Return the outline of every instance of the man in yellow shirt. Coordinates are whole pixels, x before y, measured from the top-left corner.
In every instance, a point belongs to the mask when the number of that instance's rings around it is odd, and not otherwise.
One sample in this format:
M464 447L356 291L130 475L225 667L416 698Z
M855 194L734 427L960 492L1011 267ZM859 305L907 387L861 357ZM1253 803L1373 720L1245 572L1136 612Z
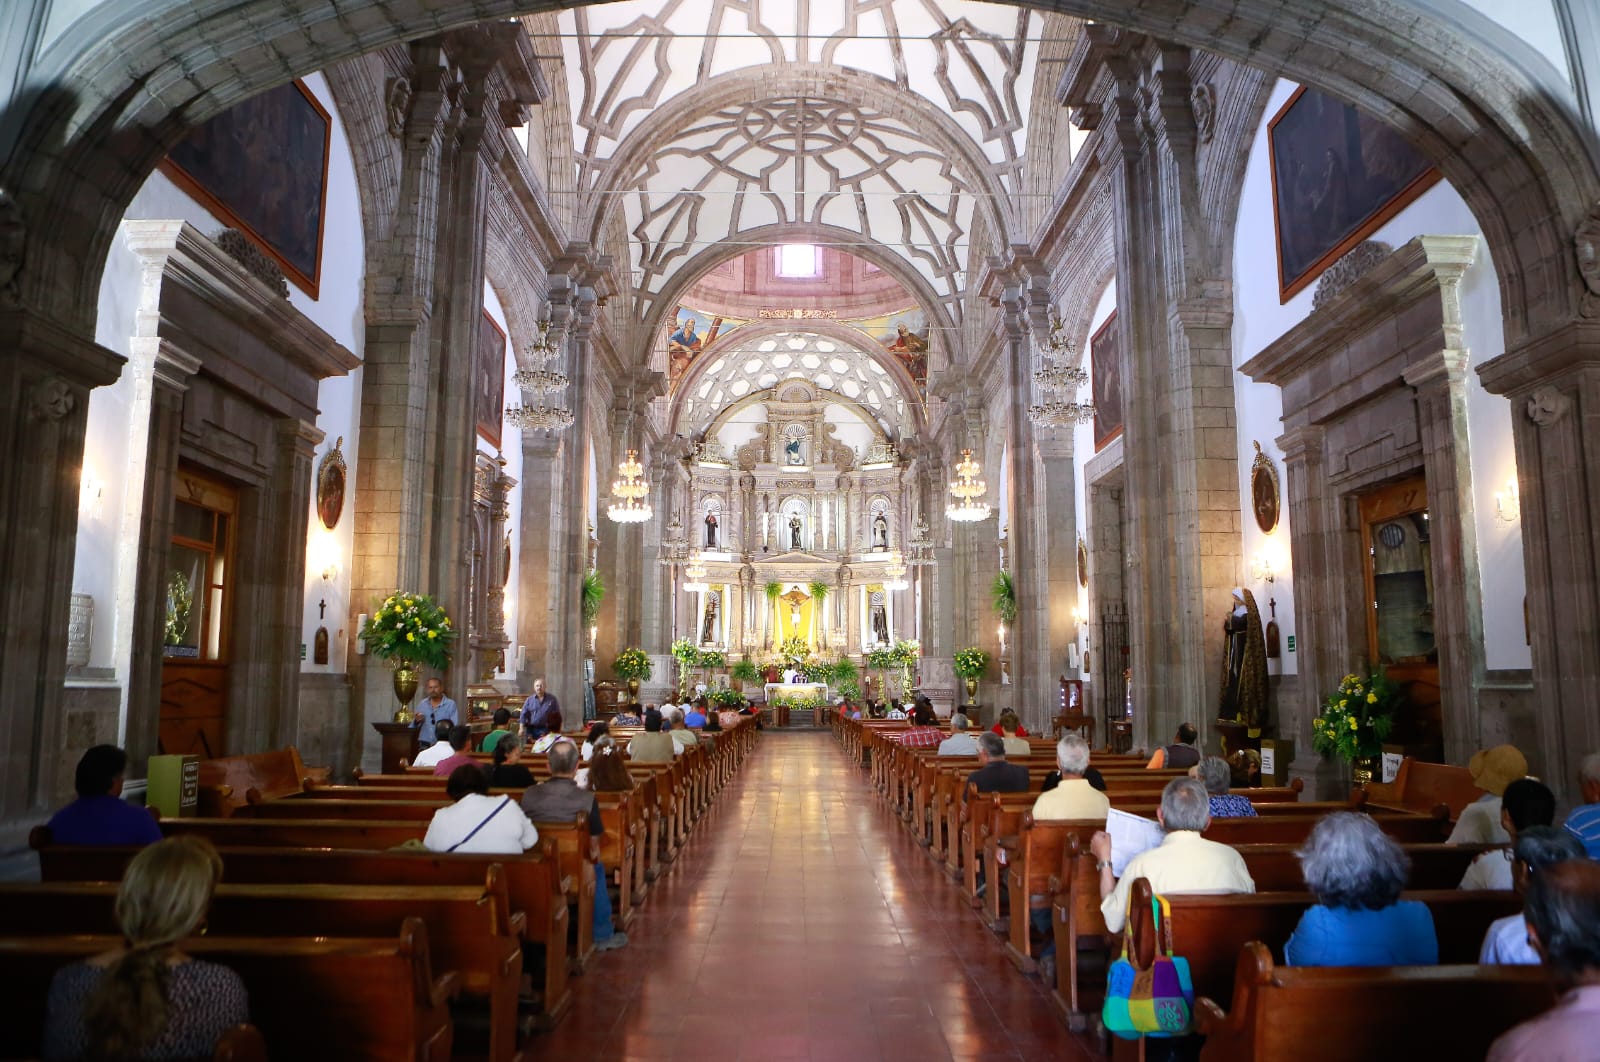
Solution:
M1132 857L1119 880L1112 872L1112 840L1104 831L1094 834L1090 847L1099 867L1103 917L1110 932L1119 932L1125 924L1129 891L1134 880L1146 877L1155 894L1212 894L1253 893L1256 887L1240 854L1232 847L1203 839L1200 834L1209 824L1209 795L1203 783L1191 778L1179 778L1167 783L1157 815L1166 833L1162 844Z
M1054 788L1041 794L1033 806L1032 813L1035 820L1096 820L1104 822L1109 806L1109 799L1105 794L1093 788L1085 778L1091 752L1086 741L1078 734L1068 734L1058 742L1056 752L1058 767L1061 773L1060 783Z

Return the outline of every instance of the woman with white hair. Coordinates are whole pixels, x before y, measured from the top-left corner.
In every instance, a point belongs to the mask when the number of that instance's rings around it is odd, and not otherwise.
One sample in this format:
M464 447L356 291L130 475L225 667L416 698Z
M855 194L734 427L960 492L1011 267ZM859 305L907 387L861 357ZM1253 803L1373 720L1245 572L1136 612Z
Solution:
M1399 899L1411 867L1404 850L1366 814L1340 811L1320 819L1299 854L1304 880L1318 902L1303 914L1284 950L1288 966L1357 966L1432 965L1438 963L1438 944L1431 913L1425 903Z
M1092 787L1085 777L1090 757L1090 750L1086 741L1076 734L1068 734L1059 741L1056 748L1056 755L1061 777L1058 786L1040 794L1032 810L1034 820L1091 820L1104 821L1109 807L1109 801L1106 795Z
M1232 770L1228 762L1220 757L1208 756L1189 771L1189 776L1200 780L1205 786L1209 795L1209 809L1212 818L1245 817L1257 817L1257 812L1247 797L1229 792L1232 775Z

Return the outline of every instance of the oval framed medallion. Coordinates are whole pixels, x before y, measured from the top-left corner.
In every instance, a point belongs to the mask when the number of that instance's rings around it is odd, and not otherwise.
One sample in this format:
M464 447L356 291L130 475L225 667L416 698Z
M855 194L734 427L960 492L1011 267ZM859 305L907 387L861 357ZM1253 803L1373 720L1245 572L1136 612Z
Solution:
M1089 579L1088 555L1085 541L1081 534L1077 537L1076 558L1079 587L1087 587Z
M1271 460L1262 450L1260 443L1256 441L1254 445L1256 452L1252 465L1250 479L1252 508L1258 528L1264 533L1272 533L1279 523L1281 504L1277 471Z
M343 439L340 435L335 443L319 460L316 476L316 502L319 519L328 530L333 530L340 520L345 499L347 466L341 450Z

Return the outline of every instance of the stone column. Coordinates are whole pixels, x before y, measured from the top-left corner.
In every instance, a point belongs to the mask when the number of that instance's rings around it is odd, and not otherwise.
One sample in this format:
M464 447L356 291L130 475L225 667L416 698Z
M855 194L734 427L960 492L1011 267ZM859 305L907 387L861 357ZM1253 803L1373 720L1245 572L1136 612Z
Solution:
M1595 690L1600 687L1600 563L1597 559L1595 528L1600 527L1600 374L1593 357L1600 346L1600 320L1583 319L1564 324L1477 368L1487 391L1507 396L1512 404L1528 597L1527 603L1539 729L1534 767L1559 795L1576 797L1578 764L1585 755L1600 748L1600 713L1595 712Z
M0 621L0 697L7 708L0 715L0 839L19 844L28 826L39 819L71 783L55 776L54 757L46 753L65 741L62 702L85 430L90 389L117 381L123 358L29 309L3 309L0 320L0 394L7 396L9 412L0 434L0 581L7 589Z
M260 642L234 655L228 716L228 745L230 753L302 743L299 718L299 651L305 591L306 537L313 492L315 449L325 435L315 424L284 417L276 422L278 451L271 480L261 493L261 499L279 519L264 524L272 529L264 550L271 567L254 578L243 572L245 582L258 582L255 595L267 620L258 629Z

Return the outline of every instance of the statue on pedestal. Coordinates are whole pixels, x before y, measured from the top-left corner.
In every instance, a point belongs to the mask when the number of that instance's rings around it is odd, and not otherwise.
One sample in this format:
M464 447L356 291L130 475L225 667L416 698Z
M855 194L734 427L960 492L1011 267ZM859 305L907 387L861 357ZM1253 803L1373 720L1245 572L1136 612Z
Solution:
M1238 722L1245 726L1249 737L1259 737L1267 715L1267 683L1265 643L1257 606L1250 590L1236 587L1233 592L1234 607L1224 621L1224 652L1218 720Z
M799 550L803 549L801 539L802 521L796 514L789 519L789 524L791 544L790 548L793 550Z
M718 521L715 513L708 512L705 518L705 548L715 548L717 544Z
M878 513L873 522L873 543L875 547L886 549L888 545L888 527L884 514Z

